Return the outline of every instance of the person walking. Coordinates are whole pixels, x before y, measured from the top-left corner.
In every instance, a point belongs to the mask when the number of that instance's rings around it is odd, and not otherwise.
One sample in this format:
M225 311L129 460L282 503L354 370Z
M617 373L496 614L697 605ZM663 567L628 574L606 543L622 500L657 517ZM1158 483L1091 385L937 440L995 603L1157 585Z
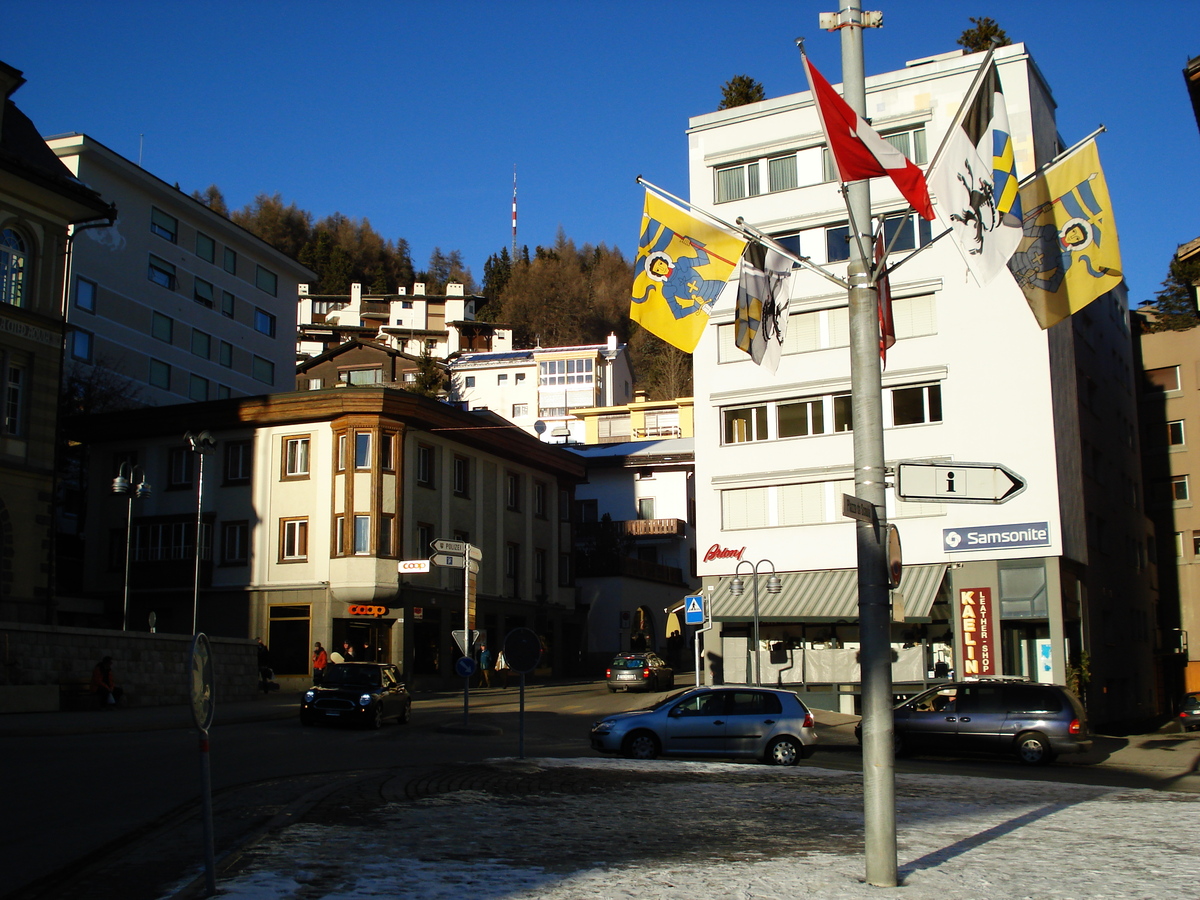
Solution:
M313 677L313 681L315 685L319 685L323 682L324 671L328 663L328 654L320 642L316 642L314 648L312 657Z
M112 668L113 659L109 656L104 656L93 669L91 687L92 692L97 694L100 705L106 709L114 707L123 694L122 689L117 684Z
M484 644L482 644L480 655L480 687L491 687L491 672L494 661L494 656L491 650Z

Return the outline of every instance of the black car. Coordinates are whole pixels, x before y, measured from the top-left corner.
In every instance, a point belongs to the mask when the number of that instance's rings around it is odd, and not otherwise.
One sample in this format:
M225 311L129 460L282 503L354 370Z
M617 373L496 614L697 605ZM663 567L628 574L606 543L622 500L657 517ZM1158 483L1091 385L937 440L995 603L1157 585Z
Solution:
M617 655L611 662L606 671L605 677L609 691L614 692L619 689L655 692L672 689L674 685L674 671L659 657L654 653L642 652Z
M1177 717L1184 731L1200 729L1200 692L1193 692L1185 695L1178 706Z
M351 721L379 729L386 718L394 717L402 724L410 719L412 700L407 687L400 679L400 672L395 665L383 663L344 662L327 665L321 684L309 688L303 695L300 712L301 723L311 725L321 721Z

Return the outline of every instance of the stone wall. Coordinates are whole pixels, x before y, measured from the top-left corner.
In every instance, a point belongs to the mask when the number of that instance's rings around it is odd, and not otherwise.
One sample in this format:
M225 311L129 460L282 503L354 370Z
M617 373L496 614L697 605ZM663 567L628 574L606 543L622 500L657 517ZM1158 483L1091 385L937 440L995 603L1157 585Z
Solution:
M87 701L93 666L104 656L111 656L117 681L124 691L123 703L134 706L190 704L190 635L162 634L7 623L0 623L0 712L28 711L29 698L54 696L53 710ZM257 648L254 640L210 637L214 669L216 702L236 702L254 699L258 684ZM56 697L45 690L17 690L31 686L58 686Z

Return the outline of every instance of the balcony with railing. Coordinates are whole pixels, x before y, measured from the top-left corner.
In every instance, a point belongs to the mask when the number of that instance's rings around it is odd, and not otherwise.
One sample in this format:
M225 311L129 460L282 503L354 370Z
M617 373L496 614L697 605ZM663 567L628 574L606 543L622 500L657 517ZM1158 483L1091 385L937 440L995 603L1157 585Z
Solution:
M656 518L652 519L621 520L609 522L589 522L576 524L575 529L577 538L588 539L593 538L606 526L611 527L618 537L638 538L647 537L681 537L686 535L686 522L676 518Z

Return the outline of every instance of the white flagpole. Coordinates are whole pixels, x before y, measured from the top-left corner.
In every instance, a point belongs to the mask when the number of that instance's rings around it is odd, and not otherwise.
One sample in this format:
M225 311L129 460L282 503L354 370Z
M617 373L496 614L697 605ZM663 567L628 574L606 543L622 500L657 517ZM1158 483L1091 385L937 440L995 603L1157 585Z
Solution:
M976 96L989 67L992 63L996 47L994 44L987 52L984 59L976 73L969 89L960 105L950 126L946 131L936 152L925 173L927 178L934 171L955 131L960 125L966 113Z

